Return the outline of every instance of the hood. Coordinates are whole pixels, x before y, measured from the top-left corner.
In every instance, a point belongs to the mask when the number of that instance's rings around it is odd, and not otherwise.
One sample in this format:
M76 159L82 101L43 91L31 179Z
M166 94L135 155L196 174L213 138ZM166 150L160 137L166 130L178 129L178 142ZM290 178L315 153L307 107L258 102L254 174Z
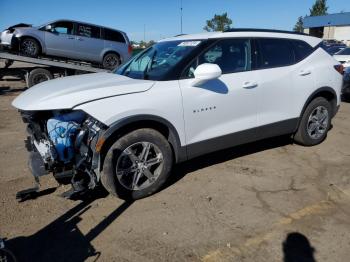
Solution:
M111 73L95 73L82 75L66 77L47 81L34 86L29 89L17 97L11 104L18 109L26 111L51 110L64 109L71 109L78 105L86 103L90 101L102 99L108 97L117 96L147 91L149 89L153 86L154 81L133 79L123 76Z
M33 25L24 23L20 23L15 25L14 25L7 28L6 30L12 30L16 28L24 28L33 27L31 26Z

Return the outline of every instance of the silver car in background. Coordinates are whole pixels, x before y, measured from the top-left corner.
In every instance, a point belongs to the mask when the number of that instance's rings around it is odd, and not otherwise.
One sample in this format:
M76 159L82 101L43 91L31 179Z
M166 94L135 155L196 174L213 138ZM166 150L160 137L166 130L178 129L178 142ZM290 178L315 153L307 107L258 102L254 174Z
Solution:
M121 31L87 23L69 20L57 20L38 27L33 27L27 24L20 24L10 27L1 33L0 41L1 47L9 48L15 51L20 51L21 54L32 57L37 57L40 55L52 56L97 63L108 69L114 69L131 57L132 49L130 42L126 34Z

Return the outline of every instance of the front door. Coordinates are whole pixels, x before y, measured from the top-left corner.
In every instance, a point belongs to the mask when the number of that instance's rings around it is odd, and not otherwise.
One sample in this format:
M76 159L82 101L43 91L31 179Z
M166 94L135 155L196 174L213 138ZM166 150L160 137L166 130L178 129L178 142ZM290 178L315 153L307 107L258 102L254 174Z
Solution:
M247 39L226 39L219 41L198 57L193 62L185 72L183 78L179 82L183 97L183 102L186 137L189 157L194 157L203 153L230 147L238 144L255 140L255 128L257 125L257 113L258 97L257 92L259 85L256 72L251 70L252 64L251 40ZM193 82L193 73L196 67L203 63L213 63L218 65L222 71L222 76L218 79L209 81L199 86L195 87L190 84Z
M74 33L74 23L67 21L59 21L52 24L50 30L45 31L45 39L46 51L47 55L57 56L71 58L76 58L75 43L76 39Z

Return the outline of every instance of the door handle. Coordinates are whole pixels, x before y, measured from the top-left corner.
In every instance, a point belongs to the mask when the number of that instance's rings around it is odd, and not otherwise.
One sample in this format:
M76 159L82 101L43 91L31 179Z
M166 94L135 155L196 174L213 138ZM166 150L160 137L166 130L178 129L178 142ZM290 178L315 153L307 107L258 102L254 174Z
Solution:
M306 76L311 74L311 71L309 70L301 70L299 73L300 76Z
M249 89L254 88L258 86L258 83L256 82L250 81L246 81L248 82L244 82L242 87L246 89Z
M74 39L74 37L73 36L69 36L66 38L70 39Z
M84 40L80 37L77 37L77 40L82 41Z

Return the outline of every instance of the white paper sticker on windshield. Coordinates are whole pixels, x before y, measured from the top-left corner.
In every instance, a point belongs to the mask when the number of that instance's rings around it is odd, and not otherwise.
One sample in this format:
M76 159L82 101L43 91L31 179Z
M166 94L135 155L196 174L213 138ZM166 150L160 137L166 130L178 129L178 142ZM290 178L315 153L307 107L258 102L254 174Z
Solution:
M194 47L200 44L202 42L200 41L187 41L183 42L181 42L181 43L177 45L179 46L183 46Z

